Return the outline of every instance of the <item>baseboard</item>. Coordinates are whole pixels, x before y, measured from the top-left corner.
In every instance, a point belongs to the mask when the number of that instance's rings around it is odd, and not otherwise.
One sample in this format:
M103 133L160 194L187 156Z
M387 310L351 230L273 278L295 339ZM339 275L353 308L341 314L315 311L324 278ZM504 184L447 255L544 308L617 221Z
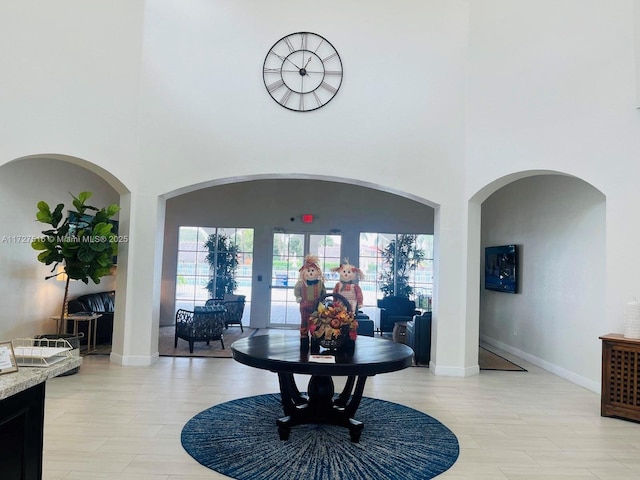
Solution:
M480 341L486 343L525 360L534 365L569 381L585 388L597 394L601 394L601 384L579 375L564 368L534 356L504 343L500 341L484 335L480 335Z
M467 367L456 367L440 366L436 365L432 360L429 365L429 369L436 375L440 376L467 377L480 374L479 365L475 365Z
M112 352L110 355L110 361L114 363L118 364L122 366L148 366L152 365L158 361L159 357L158 351L150 356L124 356Z

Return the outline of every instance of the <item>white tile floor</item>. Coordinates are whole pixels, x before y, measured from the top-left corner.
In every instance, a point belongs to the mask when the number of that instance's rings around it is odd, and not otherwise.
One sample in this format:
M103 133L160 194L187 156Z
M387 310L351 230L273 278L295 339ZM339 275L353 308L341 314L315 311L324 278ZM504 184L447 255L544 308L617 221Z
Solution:
M368 380L365 395L403 404L427 413L447 425L459 438L461 456L453 467L438 478L453 480L515 480L536 479L589 480L640 479L640 424L599 416L600 400L598 395L518 359L528 372L483 371L480 375L467 378L436 377L426 368L414 367L398 372L376 376ZM215 404L241 397L278 391L276 374L242 365L231 359L177 358L162 357L155 365L148 367L122 367L109 363L108 356L87 356L78 374L52 379L47 384L45 428L44 480L89 480L99 479L136 480L199 480L228 478L199 465L180 446L180 433L183 425L195 414Z

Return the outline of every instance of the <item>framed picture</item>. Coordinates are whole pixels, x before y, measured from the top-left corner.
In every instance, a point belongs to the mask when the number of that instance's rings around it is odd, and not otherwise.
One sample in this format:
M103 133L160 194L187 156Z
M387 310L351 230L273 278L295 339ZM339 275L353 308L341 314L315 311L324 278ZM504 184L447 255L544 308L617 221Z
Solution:
M0 342L0 375L6 373L17 372L18 368L15 357L13 347L11 342Z
M519 250L517 245L502 245L504 246L485 247L485 289L508 293L518 293L519 264L518 257Z
M68 211L69 225L69 232L68 232L70 236L75 236L77 231L84 228L88 227L91 223L93 216L84 214L81 215L76 212L72 211Z

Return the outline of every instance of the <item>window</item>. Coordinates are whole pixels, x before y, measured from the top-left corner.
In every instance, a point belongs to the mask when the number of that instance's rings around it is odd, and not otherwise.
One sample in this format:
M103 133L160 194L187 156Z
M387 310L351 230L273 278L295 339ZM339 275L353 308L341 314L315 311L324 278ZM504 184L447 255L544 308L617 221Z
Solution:
M207 258L209 251L204 247L210 235L216 234L229 238L238 249L238 266L235 277L237 288L234 293L246 296L246 302L250 303L251 295L252 267L253 259L253 229L239 228L226 228L191 226L180 226L179 231L175 305L176 310L180 308L191 310L197 305L203 305L210 296L206 288L212 273ZM250 310L249 306L245 306L245 316Z
M398 259L401 251L408 247L412 259L415 251L421 252L420 259L416 263L415 268L406 268L404 272L396 272L397 276L405 276L406 284L411 291L410 298L416 301L416 307L424 309L430 309L433 290L433 235L419 234L385 233L360 233L360 246L359 267L365 275L364 279L360 281L360 286L363 292L364 307L376 307L378 299L384 297L385 279L389 288L400 287L393 284L394 276L390 270L394 265L402 268L403 262ZM385 252L389 252L396 259L392 262L386 261Z

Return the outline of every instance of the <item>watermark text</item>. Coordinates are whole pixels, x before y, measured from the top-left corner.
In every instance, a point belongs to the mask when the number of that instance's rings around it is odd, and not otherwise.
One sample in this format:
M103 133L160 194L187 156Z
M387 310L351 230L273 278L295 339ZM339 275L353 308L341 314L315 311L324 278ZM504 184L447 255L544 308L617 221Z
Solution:
M45 235L4 235L0 237L0 243L7 244L30 244L35 241L42 241L54 243L107 243L128 243L128 235L89 236L81 236L67 235L63 236Z

